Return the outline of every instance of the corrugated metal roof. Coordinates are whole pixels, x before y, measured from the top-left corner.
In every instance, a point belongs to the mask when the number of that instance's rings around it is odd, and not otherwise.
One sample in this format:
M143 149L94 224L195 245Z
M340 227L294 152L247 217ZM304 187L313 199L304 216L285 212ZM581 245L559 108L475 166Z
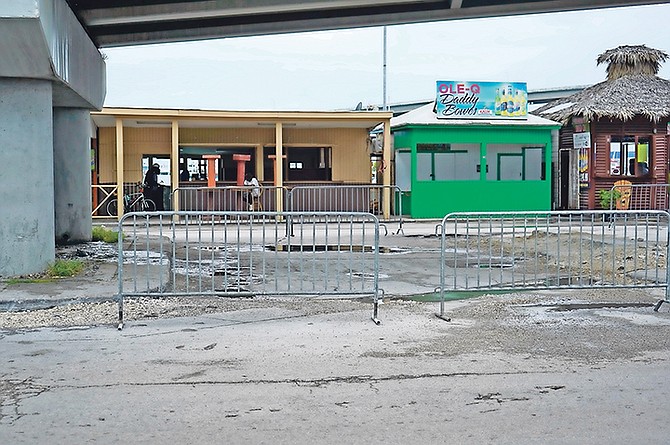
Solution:
M561 127L560 123L534 115L528 114L528 119L446 119L438 118L434 111L434 104L433 102L391 119L391 128L412 125L469 125L492 126L548 126Z

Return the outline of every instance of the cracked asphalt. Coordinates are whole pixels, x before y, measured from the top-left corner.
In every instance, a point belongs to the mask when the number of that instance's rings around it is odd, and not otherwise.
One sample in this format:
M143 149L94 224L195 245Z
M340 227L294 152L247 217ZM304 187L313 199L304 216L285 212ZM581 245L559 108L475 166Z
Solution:
M408 290L432 292L436 274L424 249L417 254L392 256L399 266L385 266L387 297L380 309L381 326L371 322L372 304L368 300L277 298L233 299L127 299L125 329L116 331L115 265L98 261L81 277L52 284L0 285L0 383L0 444L213 444L364 444L377 442L388 444L617 444L668 443L666 423L670 392L666 383L670 361L670 305L664 304L657 313L652 310L664 289L594 289L490 295L444 303L450 323L435 316L440 303L413 301L400 297ZM433 246L432 238L396 238L421 248ZM396 245L391 235L383 241Z
M604 294L582 291L488 296L446 304L453 321L448 323L434 316L438 304L393 300L383 305L383 323L377 327L370 319L370 303L352 300L332 302L310 300L295 304L270 304L188 317L134 320L120 332L108 325L29 328L0 331L0 444L132 443L137 444L188 443L193 444L322 443L326 444L359 443L548 443L565 444L668 443L665 422L670 392L666 383L670 348L670 313L666 307L654 313L649 305L625 305L620 301L653 302L658 296L641 291ZM605 298L620 304L588 304ZM312 308L331 304L332 310ZM576 311L568 309L579 300Z

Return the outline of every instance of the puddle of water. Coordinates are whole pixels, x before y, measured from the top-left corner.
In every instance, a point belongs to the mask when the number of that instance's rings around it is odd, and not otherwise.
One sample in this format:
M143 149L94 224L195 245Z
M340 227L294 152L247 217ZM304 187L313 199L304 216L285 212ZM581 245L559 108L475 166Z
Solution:
M596 314L603 317L616 318L627 320L631 323L642 326L666 326L670 325L670 320L659 317L654 313L643 314L631 312L625 312L609 310L597 310ZM651 304L645 304L645 307L651 307Z
M146 264L166 266L170 263L166 252L162 253L149 251L142 251L138 250L136 251L123 251L123 263L127 264L148 265Z
M353 245L327 245L318 244L314 245L268 245L264 248L269 251L286 252L302 252L300 251L311 252L362 252L369 253L374 251L373 246ZM393 247L379 247L379 254L405 253L408 252L408 249Z
M503 291L485 291L487 292L479 291L448 291L444 293L444 301L451 301L464 300L479 297L486 295L497 295L513 293L517 293L519 292ZM400 299L423 302L441 302L440 292L418 294L401 297Z
M211 245L195 246L196 249L207 252L220 252L224 253L233 252L235 255L239 252L262 252L266 250L262 245L236 244L231 245Z
M500 268L504 269L509 268L513 268L516 264L512 263L505 262L501 260L490 259L490 261L486 263L480 263L476 264L476 266L483 269L492 268L498 269Z
M366 280L373 280L374 278L374 274L370 273L352 272L354 273L347 273L346 276L351 276L355 278L362 278ZM379 280L383 279L387 279L390 277L386 274L379 273L378 278Z
M627 308L652 307L652 303L609 303L606 302L602 303L575 303L552 305L538 305L538 307L546 307L548 311L561 312L592 309L616 309Z
M249 272L249 267L238 266L238 262L232 259L228 260L216 260L203 260L199 261L195 260L191 260L187 262L184 260L175 260L174 271L177 275L202 276L207 276L211 277L212 275L221 276L226 275L230 276L237 275L244 271L247 275Z
M582 278L567 276L561 277L550 277L546 279L543 283L548 286L555 286L576 285L583 286L587 285L591 285L594 283L594 279L586 278L582 277Z

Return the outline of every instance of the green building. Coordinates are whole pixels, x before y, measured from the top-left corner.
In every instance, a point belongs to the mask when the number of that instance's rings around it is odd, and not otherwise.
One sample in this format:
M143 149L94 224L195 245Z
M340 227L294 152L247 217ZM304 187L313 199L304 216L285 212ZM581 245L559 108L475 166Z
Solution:
M438 118L434 108L435 104L431 103L391 119L395 165L395 183L402 191L402 212L414 218L441 218L450 212L528 210L552 210L552 156L557 148L559 123L529 114L523 119L490 119Z

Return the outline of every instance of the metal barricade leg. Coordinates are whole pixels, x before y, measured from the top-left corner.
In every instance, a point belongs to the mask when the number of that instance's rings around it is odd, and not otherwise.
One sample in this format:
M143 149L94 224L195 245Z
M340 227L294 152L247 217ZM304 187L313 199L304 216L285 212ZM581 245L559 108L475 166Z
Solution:
M653 307L654 312L658 312L663 303L670 303L670 300L666 299L661 299L655 304L654 309Z
M383 304L383 298L384 292L381 288L377 291L383 295L380 298L378 294L374 296L373 307L373 315L371 319L376 325L380 325L382 323L381 322L378 316L379 306L381 304Z

